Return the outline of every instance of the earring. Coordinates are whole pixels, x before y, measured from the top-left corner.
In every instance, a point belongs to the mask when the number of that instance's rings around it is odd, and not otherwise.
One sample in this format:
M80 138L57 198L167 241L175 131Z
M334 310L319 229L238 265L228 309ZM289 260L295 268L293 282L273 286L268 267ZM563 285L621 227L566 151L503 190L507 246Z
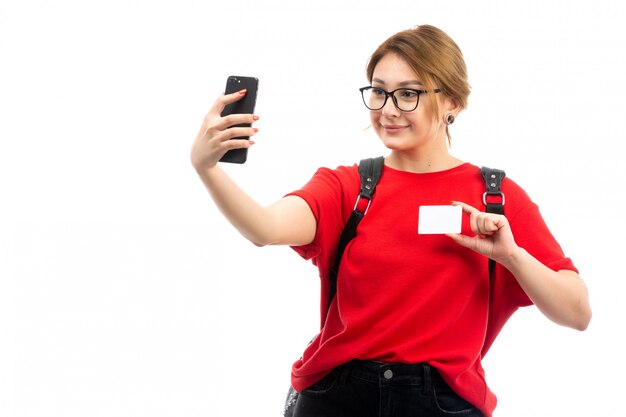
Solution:
M450 125L454 123L455 119L455 117L452 113L448 113L445 117L444 121L446 125Z

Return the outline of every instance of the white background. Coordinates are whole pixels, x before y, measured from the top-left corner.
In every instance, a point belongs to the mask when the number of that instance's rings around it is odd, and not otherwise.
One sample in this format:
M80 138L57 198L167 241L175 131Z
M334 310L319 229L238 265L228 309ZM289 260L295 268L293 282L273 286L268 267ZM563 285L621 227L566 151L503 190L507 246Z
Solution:
M244 166L224 166L244 189L265 204L304 184L319 166L334 167L386 152L368 127L368 116L356 89L366 84L364 70L369 54L389 35L417 24L431 23L451 34L465 54L473 90L468 108L452 127L454 155L477 164L502 168L531 194L567 255L572 257L589 286L594 314L590 328L582 333L552 324L533 308L523 309L510 321L484 362L489 383L500 398L496 416L623 416L621 377L624 373L624 225L623 159L625 7L621 1L353 1L244 1L234 2L142 0L56 1L0 0L0 417L189 416L280 415L292 365L316 330L319 286L316 269L286 247L256 248L240 237L219 214L189 163L189 149L204 115L231 75L254 75L260 79L256 144Z

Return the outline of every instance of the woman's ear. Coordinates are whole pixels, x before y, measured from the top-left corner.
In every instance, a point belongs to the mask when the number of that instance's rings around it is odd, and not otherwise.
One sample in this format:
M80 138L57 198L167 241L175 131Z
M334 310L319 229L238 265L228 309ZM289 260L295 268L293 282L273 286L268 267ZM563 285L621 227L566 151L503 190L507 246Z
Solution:
M459 101L447 95L443 97L440 109L442 114L440 115L441 119L446 126L446 134L448 138L448 144L452 140L450 134L448 130L448 126L452 124L455 120L458 114L462 109Z
M448 114L453 114L455 117L462 109L458 100L454 98L449 96L445 94L437 94L439 102L438 105L439 109L440 117L444 117Z
M446 97L446 113L452 113L456 115L462 110L460 104L457 99L447 96Z

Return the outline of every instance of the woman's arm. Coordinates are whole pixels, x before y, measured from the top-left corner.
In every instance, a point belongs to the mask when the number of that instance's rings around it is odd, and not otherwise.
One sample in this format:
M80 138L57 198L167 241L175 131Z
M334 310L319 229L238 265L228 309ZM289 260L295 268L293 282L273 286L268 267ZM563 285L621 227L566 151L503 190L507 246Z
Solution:
M586 286L578 274L570 270L561 270L556 272L545 266L523 249L519 248L507 259L498 261L514 275L522 288L533 302L544 315L556 323L582 331L586 329L591 318L591 309L589 304L588 293Z
M228 128L234 125L244 123L252 123L258 119L257 115L245 114L235 114L221 118L221 113L226 105L245 97L245 90L236 93L220 96L206 116L191 150L191 162L217 206L224 215L243 236L258 246L274 244L300 245L309 243L313 240L316 230L316 221L307 203L299 197L288 196L267 207L261 206L240 188L217 164L220 158L230 149L251 147L255 142L244 140L229 140L235 137L256 135L258 129L250 127Z
M580 277L576 272L568 270L554 271L544 265L522 248L515 243L508 221L505 216L481 212L477 209L464 203L454 202L453 204L462 206L464 212L470 216L470 223L472 230L477 236L449 235L453 240L462 245L494 260L504 266L513 274L524 291L544 315L556 323L579 330L586 330L592 315L586 286Z

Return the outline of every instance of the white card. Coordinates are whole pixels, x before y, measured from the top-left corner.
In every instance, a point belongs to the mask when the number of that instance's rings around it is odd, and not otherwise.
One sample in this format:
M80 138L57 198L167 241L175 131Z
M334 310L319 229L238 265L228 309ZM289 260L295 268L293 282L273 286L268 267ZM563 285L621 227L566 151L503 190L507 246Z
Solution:
M420 206L418 217L418 234L436 234L461 233L462 221L462 206L442 205L440 206Z

